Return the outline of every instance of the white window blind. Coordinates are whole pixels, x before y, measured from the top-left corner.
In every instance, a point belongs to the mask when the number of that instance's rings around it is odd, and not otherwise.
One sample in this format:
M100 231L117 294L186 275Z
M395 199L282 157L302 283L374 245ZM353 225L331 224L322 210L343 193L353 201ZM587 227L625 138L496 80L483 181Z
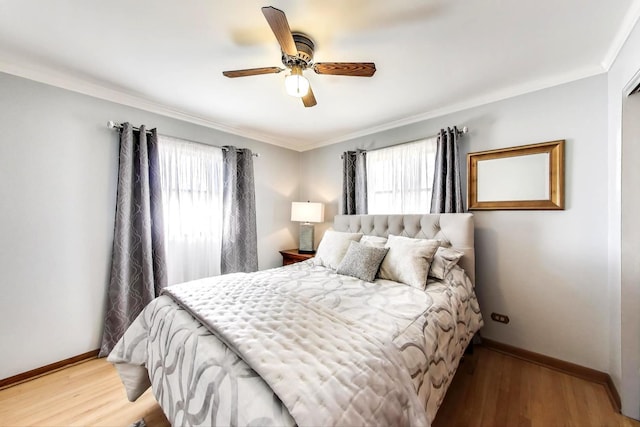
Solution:
M430 212L433 177L435 165L436 145L437 137L366 152L367 167L367 186L368 214L421 214Z
M168 285L220 274L220 265L222 234L222 222L223 156L220 148L159 135L158 142L161 183L163 202L164 228L167 258Z

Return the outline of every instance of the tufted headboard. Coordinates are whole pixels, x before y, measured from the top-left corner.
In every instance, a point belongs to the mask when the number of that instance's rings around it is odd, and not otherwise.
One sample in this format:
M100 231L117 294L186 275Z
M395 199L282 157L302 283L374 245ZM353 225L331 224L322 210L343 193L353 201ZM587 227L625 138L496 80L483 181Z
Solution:
M337 215L334 220L333 229L337 231L354 232L360 232L365 234L386 237L390 234L415 238L436 239L440 240L454 248L463 252L464 256L460 259L459 264L467 273L467 274L475 286L475 262L473 213L458 213L456 214L375 215Z

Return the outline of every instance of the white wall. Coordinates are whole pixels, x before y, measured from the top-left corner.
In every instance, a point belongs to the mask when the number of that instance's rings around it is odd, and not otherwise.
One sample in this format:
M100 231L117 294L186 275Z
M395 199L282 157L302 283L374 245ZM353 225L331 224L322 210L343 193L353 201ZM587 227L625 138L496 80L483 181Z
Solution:
M0 73L0 201L0 241L0 378L4 378L96 349L100 342L113 234L117 177L118 133L106 128L107 120L157 127L160 133L218 145L233 145L249 148L261 154L254 162L255 169L259 265L261 269L282 265L278 250L296 246L298 228L290 220L290 202L298 199L299 153L90 97Z
M608 110L609 132L608 162L610 171L608 183L609 197L609 220L608 224L609 238L609 292L611 333L609 345L611 354L609 371L620 393L623 413L633 418L640 419L640 322L640 275L637 269L638 259L628 252L633 250L640 236L634 233L635 229L623 230L622 225L622 218L637 222L637 213L640 206L637 177L633 175L633 171L638 169L639 154L638 145L639 141L632 131L632 124L628 120L638 122L640 116L625 117L627 127L623 135L623 104L628 102L625 98L625 88L640 70L640 24L637 23L608 73ZM627 105L630 115L634 110L632 105Z
M566 139L566 211L504 211L476 212L477 291L486 324L481 334L487 338L603 371L609 369L609 348L602 344L609 342L609 316L607 274L607 79L604 74L437 118L303 153L301 159L301 197L327 203L327 219L336 214L341 190L340 153L348 149L379 147L435 134L441 127L467 125L471 132L461 140L461 148L464 153L561 139ZM488 315L493 311L508 315L512 321L507 325L493 322ZM464 165L466 155L460 158Z
M468 125L472 131L461 142L463 164L467 152L560 139L567 139L567 210L558 212L477 212L478 292L487 324L482 335L495 340L611 373L621 394L624 414L638 418L638 373L632 369L639 359L640 320L637 305L621 304L635 301L639 277L631 275L622 283L622 154L622 91L640 67L640 24L636 26L607 75L594 77L299 154L266 144L10 76L0 73L0 196L3 204L0 210L0 338L3 344L0 354L0 379L97 348L100 339L113 231L117 162L117 134L105 128L106 120L124 121L158 127L162 133L214 144L235 144L261 153L255 164L260 269L280 265L279 249L296 246L297 227L288 220L291 200L323 201L327 203L326 218L337 214L341 183L339 153L352 148L375 148L435 134L441 126ZM510 325L493 324L488 315L493 311L510 315ZM318 225L317 242L328 225Z

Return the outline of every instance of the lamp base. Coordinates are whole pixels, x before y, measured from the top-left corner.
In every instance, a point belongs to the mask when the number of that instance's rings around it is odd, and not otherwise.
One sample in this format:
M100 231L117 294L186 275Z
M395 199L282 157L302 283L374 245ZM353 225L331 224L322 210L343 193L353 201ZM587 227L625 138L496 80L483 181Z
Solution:
M315 253L314 246L314 225L310 223L300 223L299 242L299 247L298 249L299 253Z

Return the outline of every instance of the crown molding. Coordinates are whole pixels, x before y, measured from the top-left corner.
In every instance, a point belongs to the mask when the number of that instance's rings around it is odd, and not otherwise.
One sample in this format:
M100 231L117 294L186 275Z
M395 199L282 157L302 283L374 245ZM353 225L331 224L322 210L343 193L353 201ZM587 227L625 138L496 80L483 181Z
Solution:
M205 127L296 151L300 151L300 148L292 145L285 140L265 134L222 124L206 118L183 112L144 98L144 97L119 90L101 84L47 69L29 67L0 60L0 71L9 74L86 95L154 113Z
M619 29L601 63L604 70L609 71L609 70L615 61L621 50L634 28L640 17L640 0L634 0L630 7L621 24Z
M501 90L463 102L374 126L321 141L304 145L293 145L284 139L262 133L222 124L214 121L177 110L139 96L83 79L50 70L36 69L0 60L0 71L31 80L124 105L209 128L299 152L303 152L408 125L483 105L600 74L607 71L600 66L592 66L583 68L567 74L558 75Z
M377 133L404 126L468 109L473 108L548 88L568 83L601 74L607 72L601 66L596 65L583 68L570 73L558 75L548 78L511 87L506 89L493 92L489 94L474 98L464 102L450 105L439 109L429 111L416 115L382 124L355 132L347 134L318 143L306 145L297 149L303 152Z

